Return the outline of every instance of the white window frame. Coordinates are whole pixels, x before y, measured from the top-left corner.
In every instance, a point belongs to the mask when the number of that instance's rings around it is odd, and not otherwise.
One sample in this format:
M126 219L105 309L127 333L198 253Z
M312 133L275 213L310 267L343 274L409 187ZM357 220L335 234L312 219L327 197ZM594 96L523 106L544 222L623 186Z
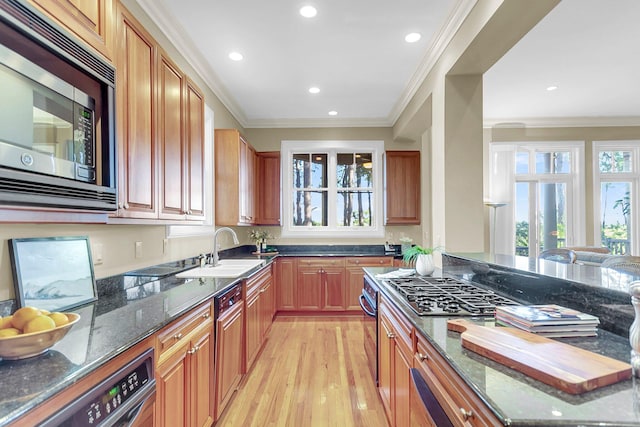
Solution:
M594 227L594 244L597 246L602 246L600 224L601 212L600 208L601 190L601 182L631 182L631 210L632 214L630 220L631 254L640 254L640 233L638 232L640 225L638 218L638 212L640 212L640 141L636 140L630 140L628 141L594 141L592 145L593 171L593 197ZM599 157L599 151L630 151L632 154L632 172L605 173L600 172Z
M323 237L342 238L384 237L383 212L383 163L384 141L346 141L342 140L304 141L281 141L281 149L282 167L281 172L282 180L282 215L283 219L282 228L282 237L293 238ZM335 181L337 165L337 153L349 153L368 152L372 153L373 213L373 225L366 227L349 227L337 225L336 206L336 196L339 190ZM328 154L327 176L328 194L327 202L328 226L293 226L293 181L293 153Z
M586 220L585 208L586 202L584 178L585 170L584 141L560 141L556 142L491 142L490 187L491 200L508 203L505 207L498 210L496 218L496 253L515 254L515 183L520 182L533 182L544 183L561 181L567 183L567 206L569 210L567 217L567 236L565 244L569 246L581 246L585 244L586 238L585 226ZM567 174L535 174L535 154L541 152L565 152L571 152L571 172ZM516 174L515 168L516 162L515 156L518 151L529 151L529 174ZM496 161L498 153L512 151L512 160L501 165ZM508 227L501 227L501 219L507 223ZM511 170L500 170L507 167Z

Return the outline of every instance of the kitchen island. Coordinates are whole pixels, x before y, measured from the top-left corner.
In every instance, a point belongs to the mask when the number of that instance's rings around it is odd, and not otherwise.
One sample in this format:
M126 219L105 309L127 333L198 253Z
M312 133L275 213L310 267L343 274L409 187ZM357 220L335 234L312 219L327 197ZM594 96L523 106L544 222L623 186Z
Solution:
M576 395L566 393L462 347L460 333L447 330L447 321L455 316L418 316L398 293L382 279L375 276L393 270L380 268L366 268L365 273L376 281L384 298L391 302L413 326L416 334L429 342L450 365L463 382L467 385L502 424L517 426L550 425L569 426L640 426L640 384L631 379ZM626 362L629 360L630 345L627 338L600 328L597 337L563 338L558 341ZM455 271L470 280L477 276L470 268L476 264L467 258L452 256L443 264L443 274L451 276ZM475 282L499 292L504 291L504 274L494 273L493 281L503 286L500 290L490 286L488 280ZM608 297L624 305L624 298L615 291L602 292L601 298ZM495 321L490 317L473 319L479 326L495 327ZM576 289L586 292L592 291L592 283L586 288L574 288L573 298L577 296ZM528 294L516 293L521 303L528 302ZM539 280L536 273L527 270L526 275L531 275L530 280ZM589 294L582 293L581 298L589 300ZM484 270L476 268L481 274L486 274L486 264ZM535 300L540 296L534 293L531 298ZM626 304L631 305L627 294Z

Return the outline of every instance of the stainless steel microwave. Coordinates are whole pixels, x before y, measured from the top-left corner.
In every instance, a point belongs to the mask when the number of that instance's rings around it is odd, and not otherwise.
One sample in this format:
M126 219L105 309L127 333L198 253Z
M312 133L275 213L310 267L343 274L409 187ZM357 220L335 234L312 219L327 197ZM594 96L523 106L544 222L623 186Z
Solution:
M4 46L0 46L0 92L9 102L0 102L0 162L2 166L92 183L96 183L95 146L95 126L94 119L95 101L92 97Z
M115 115L115 68L90 48L80 42L51 20L26 2L18 0L1 0L0 8L0 205L23 205L88 210L113 211L117 208L116 185Z

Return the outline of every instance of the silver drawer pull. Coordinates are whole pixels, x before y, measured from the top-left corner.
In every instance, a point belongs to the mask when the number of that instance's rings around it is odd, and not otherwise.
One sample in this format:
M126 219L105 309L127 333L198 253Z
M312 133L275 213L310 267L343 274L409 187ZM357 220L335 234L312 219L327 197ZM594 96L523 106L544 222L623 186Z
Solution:
M418 358L422 361L428 360L428 355L420 353L418 353Z
M178 340L182 338L183 336L182 332L177 334L172 337L176 340Z
M396 335L393 333L389 332L388 334L387 332L387 336L390 340L391 339L395 338Z
M202 316L202 318L207 319L210 317L210 313L206 312L208 313L204 313Z

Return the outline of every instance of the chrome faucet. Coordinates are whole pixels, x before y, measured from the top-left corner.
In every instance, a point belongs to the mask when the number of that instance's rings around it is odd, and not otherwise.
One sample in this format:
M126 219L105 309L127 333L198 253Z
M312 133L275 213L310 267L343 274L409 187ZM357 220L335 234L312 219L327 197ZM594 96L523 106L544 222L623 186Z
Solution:
M239 241L237 235L234 230L228 227L222 227L215 230L213 242L212 262L212 266L216 267L219 263L218 247L217 240L218 234L222 231L229 231L232 235L234 244L239 244Z

